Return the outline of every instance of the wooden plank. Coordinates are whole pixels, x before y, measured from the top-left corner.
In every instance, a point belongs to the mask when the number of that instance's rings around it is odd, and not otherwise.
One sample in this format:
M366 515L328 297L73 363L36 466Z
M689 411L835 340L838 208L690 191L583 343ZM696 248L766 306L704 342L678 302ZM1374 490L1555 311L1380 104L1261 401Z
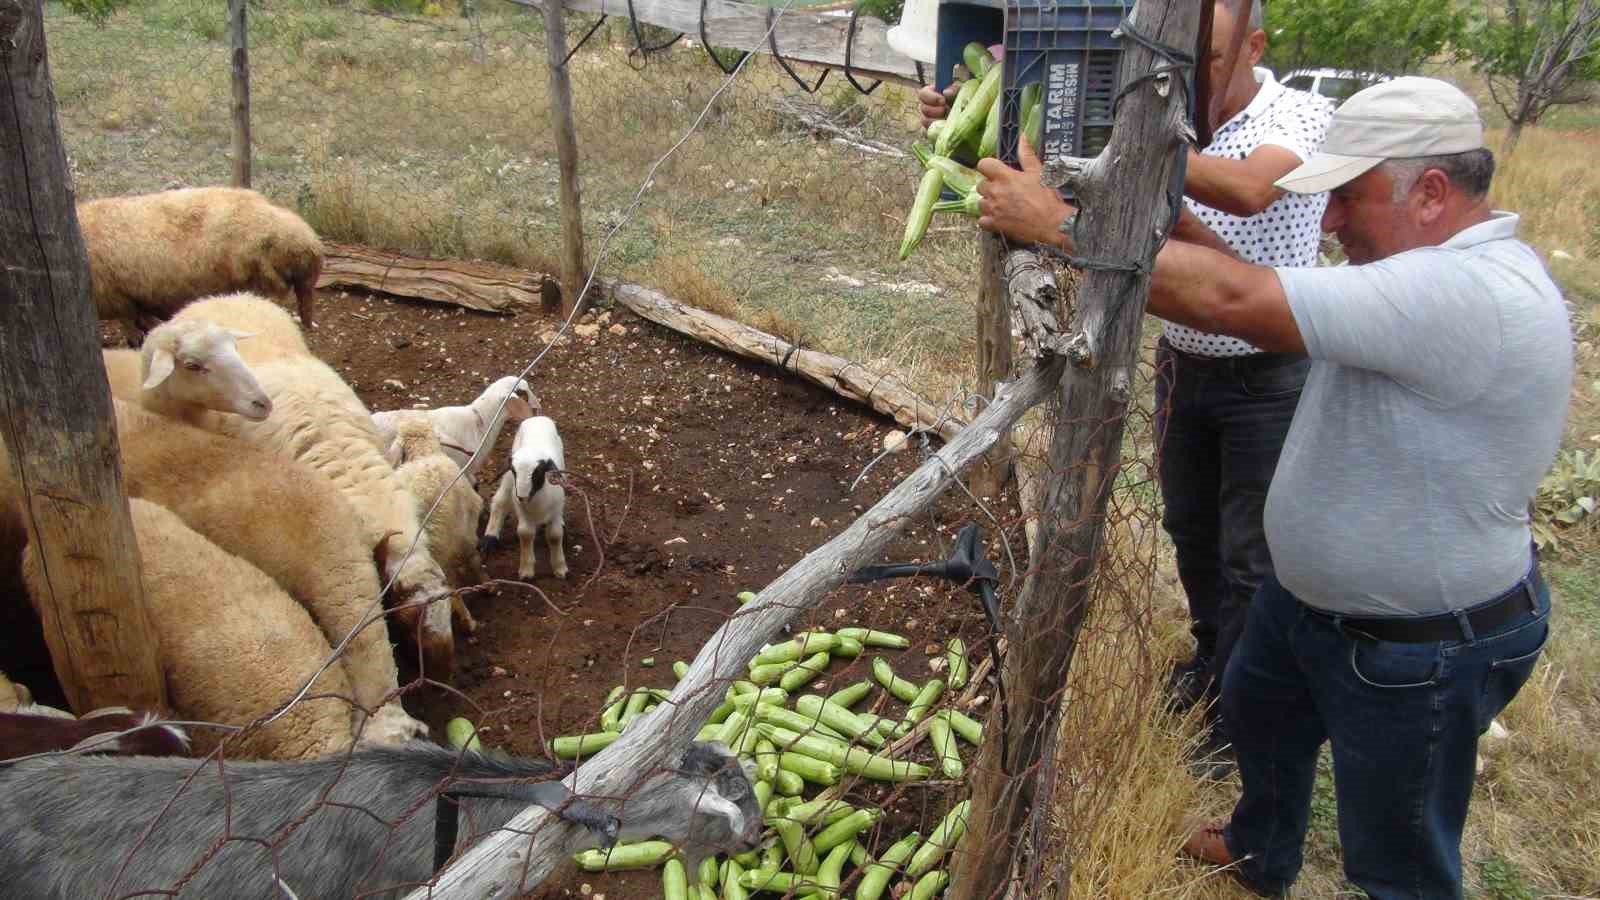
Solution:
M575 126L570 79L566 65L567 45L563 0L544 0L551 99L550 114L558 153L560 226L562 234L561 311L565 319L587 306L588 298L583 294L589 274L584 259L584 243L578 168L579 151Z
M145 608L139 554L121 478L111 398L100 347L98 321L90 296L88 259L77 218L50 78L41 0L0 0L0 198L0 326L0 430L11 462L0 460L16 481L31 552L38 558L44 584L34 598L56 673L71 709L79 715L104 705L156 711L168 709L156 638Z
M1057 356L1028 370L958 435L837 536L810 553L758 593L707 640L668 699L632 723L622 737L585 762L564 781L574 793L626 815L623 799L651 789L651 781L675 764L712 710L722 701L725 686L747 674L746 662L765 644L778 638L782 626L802 619L855 569L878 562L881 551L906 523L922 514L974 460L980 457L1032 407L1057 390L1066 360ZM589 841L581 829L556 818L540 807L531 807L479 842L441 873L432 885L417 888L405 900L490 900L511 897L539 884Z
M985 403L991 400L998 385L1009 379L1014 358L1014 342L1005 291L1002 242L999 236L989 232L981 232L978 301L976 305L976 392ZM1008 435L997 443L995 449L974 468L971 485L974 496L998 500L1010 479L1015 449Z
M843 69L849 17L792 8L775 16L777 21L771 43L767 37L769 26L768 7L731 0L705 0L704 26L706 39L712 46L770 54L774 45L785 60ZM851 72L859 78L884 78L914 86L920 84L915 61L890 47L885 36L890 25L875 17L859 16L850 56ZM702 10L699 0L633 0L632 9L640 22L681 32L699 42ZM565 0L569 11L606 14L626 20L629 16L629 0ZM924 72L931 78L931 67L924 66Z
M1032 895L1043 859L1021 852L1030 835L1045 834L1050 813L1040 774L1056 756L1062 698L1078 637L1096 586L1107 503L1121 462L1122 441L1148 293L1147 276L1115 268L1089 268L1082 277L1077 296L1077 328L1068 355L1074 365L1064 377L1047 426L1050 439L1041 497L1033 504L1042 511L1025 586L1007 614L1006 633L1010 648L1002 672L1010 709L1008 730L991 718L978 760L970 767L972 812L964 842L983 851L955 855L947 897L953 900ZM1168 233L1171 223L1165 192L1188 144L1181 138L1188 126L1185 92L1152 80L1143 83L1123 97L1109 145L1072 184L1082 207L1077 253L1088 259L1147 262L1156 247L1150 236ZM1194 0L1140 0L1135 15L1138 29L1157 46L1190 47L1196 40L1200 11ZM1125 42L1119 83L1129 84L1161 63L1143 42ZM1048 865L1068 867L1073 861L1054 855ZM1000 757L1002 730L1006 733L1009 756ZM1093 735L1075 735L1072 740L1095 740Z

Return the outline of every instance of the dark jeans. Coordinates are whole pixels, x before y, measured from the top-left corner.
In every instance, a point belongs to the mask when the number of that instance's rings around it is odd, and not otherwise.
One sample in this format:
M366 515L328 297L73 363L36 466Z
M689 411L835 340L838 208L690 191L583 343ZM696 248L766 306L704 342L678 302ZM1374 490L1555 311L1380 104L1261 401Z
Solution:
M1460 898L1462 894L1460 840L1475 776L1476 740L1528 680L1548 635L1549 591L1541 578L1533 578L1534 608L1471 640L1395 643L1357 637L1307 608L1270 576L1257 594L1222 684L1222 714L1236 753L1243 791L1225 835L1230 851L1241 863L1240 874L1265 894L1280 894L1294 881L1300 869L1319 749L1331 739L1339 831L1347 877L1376 900Z
M1212 362L1178 353L1163 338L1158 346L1155 397L1155 430L1164 513L1163 524L1174 543L1178 573L1187 597L1197 657L1214 659L1209 692L1214 693L1255 591L1272 569L1262 521L1265 498L1310 366L1309 360L1274 354Z

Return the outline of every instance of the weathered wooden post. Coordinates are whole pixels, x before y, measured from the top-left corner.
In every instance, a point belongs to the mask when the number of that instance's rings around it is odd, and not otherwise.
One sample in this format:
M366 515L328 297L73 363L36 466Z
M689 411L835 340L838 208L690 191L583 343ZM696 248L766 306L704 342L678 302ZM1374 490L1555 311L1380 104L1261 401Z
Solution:
M544 11L549 55L552 123L558 154L560 190L560 220L562 235L561 307L564 316L571 316L575 308L586 306L589 298L582 294L588 273L584 260L584 245L578 175L578 148L567 59L568 51L562 0L544 0Z
M1063 690L1099 562L1106 504L1119 468L1126 411L1130 401L1149 282L1142 270L1173 222L1168 193L1189 137L1187 70L1173 68L1146 45L1152 41L1188 56L1195 43L1201 8L1195 0L1138 0L1131 23L1147 41L1124 40L1119 84L1128 85L1145 78L1123 98L1110 142L1098 158L1047 161L1043 181L1052 186L1070 185L1081 205L1077 255L1112 264L1087 267L1078 288L1074 333L1064 349L1073 363L1061 385L1052 417L1036 550L1024 588L1006 617L1008 652L1003 674L1009 705L1009 758L1000 759L1000 721L991 715L979 761L972 768L972 807L964 845L973 852L957 854L948 895L953 900L1005 897L1012 887L1026 893L1029 886L1012 881L1019 847L1031 818L1048 814L1039 787L1040 764L1055 748Z
M980 235L979 291L977 309L977 356L976 363L977 393L984 404L993 400L996 385L1010 378L1014 355L1014 343L1002 272L1003 260L1002 242L999 236L983 231ZM1009 480L1015 451L1011 437L1003 436L992 451L973 468L970 488L976 497L999 500Z
M74 712L110 705L162 710L167 701L155 636L144 607L138 550L122 485L111 399L99 343L97 319L89 294L88 260L76 217L72 186L59 131L48 63L41 0L0 0L0 203L0 427L22 495L29 543L43 564L44 595L35 597L58 679Z
M233 127L232 141L233 187L251 188L252 153L248 48L247 0L228 0L229 27L231 44L232 123Z

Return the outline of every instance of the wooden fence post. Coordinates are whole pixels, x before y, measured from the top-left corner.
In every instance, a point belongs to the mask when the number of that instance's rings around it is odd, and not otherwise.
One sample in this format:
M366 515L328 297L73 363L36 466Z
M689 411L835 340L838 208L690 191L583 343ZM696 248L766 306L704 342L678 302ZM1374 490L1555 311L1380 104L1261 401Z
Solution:
M562 310L564 317L588 305L588 297L582 294L587 279L578 175L578 149L567 60L568 51L562 0L543 0L549 55L552 123L558 152L560 191L560 220L563 241L561 262Z
M991 714L978 761L971 769L972 803L965 848L952 865L951 900L1020 896L1029 891L1041 847L1031 847L1033 859L1018 859L1025 834L1044 835L1042 824L1049 798L1040 794L1040 775L1054 753L1067 675L1096 578L1106 505L1119 469L1125 416L1131 396L1149 282L1144 274L1115 267L1090 267L1078 285L1075 333L1066 351L1074 364L1062 381L1052 414L1037 546L1024 587L1007 617L1004 681L1009 704L1009 758L1000 759L1000 721ZM1167 63L1149 50L1148 40L1188 53L1195 45L1200 9L1195 0L1138 0L1131 22L1147 40L1123 40L1121 84L1148 79L1123 97L1110 143L1096 160L1047 160L1043 181L1051 185L1070 184L1081 203L1078 254L1088 259L1145 264L1158 238L1171 230L1168 190L1186 147L1188 91L1173 81L1188 78L1186 70L1150 78L1147 74Z
M156 638L144 605L138 550L122 485L111 397L101 353L97 317L89 295L88 259L77 220L65 152L61 142L49 70L41 0L0 0L0 188L0 360L0 428L22 496L29 542L44 575L43 595L34 598L62 689L75 713L113 704L152 710L167 708Z
M247 0L228 0L228 9L231 50L233 187L251 188L252 155L248 48Z
M993 401L996 385L1010 378L1014 357L1011 317L1006 298L1002 269L1003 255L1001 237L983 231L980 236L979 288L977 310L977 356L976 363L977 393L984 403ZM1010 479L1014 457L1014 444L1007 434L984 459L974 466L971 479L971 490L976 497L998 501Z

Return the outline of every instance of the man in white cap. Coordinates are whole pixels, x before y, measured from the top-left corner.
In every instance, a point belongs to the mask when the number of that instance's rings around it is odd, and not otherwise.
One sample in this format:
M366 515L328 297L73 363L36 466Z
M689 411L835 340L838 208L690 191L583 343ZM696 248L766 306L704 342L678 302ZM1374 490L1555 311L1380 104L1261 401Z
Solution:
M1151 278L1149 312L1164 319L1242 338L1263 349L1306 353L1314 362L1266 501L1265 526L1276 574L1259 589L1222 685L1223 716L1238 759L1243 792L1231 816L1196 829L1183 848L1188 855L1224 866L1259 894L1282 895L1299 874L1319 747L1331 740L1341 841L1347 878L1376 899L1461 897L1460 840L1475 775L1476 739L1526 682L1548 636L1549 592L1535 564L1529 525L1530 498L1554 459L1565 420L1572 375L1572 339L1563 298L1534 251L1515 237L1519 217L1487 205L1494 164L1474 102L1443 80L1405 76L1358 92L1335 112L1323 150L1277 182L1288 192L1331 192L1322 228L1337 234L1351 265L1319 268L1257 267L1206 247L1171 239L1159 251ZM985 162L981 225L1023 240L1072 247L1059 228L1073 210L1038 180L1038 159L1028 150L1022 171Z

